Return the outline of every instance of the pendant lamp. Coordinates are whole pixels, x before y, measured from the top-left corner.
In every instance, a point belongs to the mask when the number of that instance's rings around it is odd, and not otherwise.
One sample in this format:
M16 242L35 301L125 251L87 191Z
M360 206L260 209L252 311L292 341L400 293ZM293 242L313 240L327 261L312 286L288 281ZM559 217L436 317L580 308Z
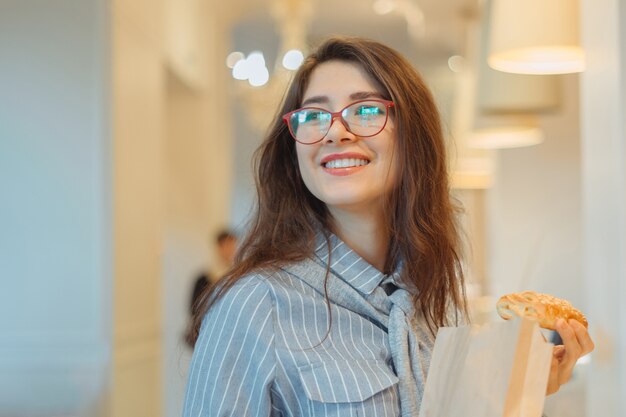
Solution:
M492 0L489 57L488 62L491 67L500 71L522 74L557 74L583 72L585 64L584 52L579 43L579 9L578 0Z

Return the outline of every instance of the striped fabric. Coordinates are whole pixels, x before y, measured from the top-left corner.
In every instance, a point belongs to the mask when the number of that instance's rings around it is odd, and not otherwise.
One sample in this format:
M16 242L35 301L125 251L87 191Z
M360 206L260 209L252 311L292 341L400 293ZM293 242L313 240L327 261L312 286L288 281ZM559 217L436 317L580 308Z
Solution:
M416 416L434 341L419 320L408 320L400 309L413 308L406 303L410 298L398 279L398 272L388 276L375 269L335 236L331 236L331 273L325 283L328 252L325 239L319 234L317 241L316 259L286 266L280 271L262 271L242 278L206 315L192 359L183 413L183 417L234 416L389 417ZM384 288L394 283L399 289L388 296ZM405 326L392 324L395 315L398 319ZM394 310L396 303L405 305ZM329 314L325 290L330 304Z

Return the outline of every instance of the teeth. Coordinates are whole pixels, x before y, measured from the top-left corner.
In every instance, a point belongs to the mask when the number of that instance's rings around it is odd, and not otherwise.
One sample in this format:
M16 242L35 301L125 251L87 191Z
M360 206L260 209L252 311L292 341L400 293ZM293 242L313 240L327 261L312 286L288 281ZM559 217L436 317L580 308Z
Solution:
M327 168L343 168L367 165L369 161L361 159L349 158L344 159L340 159L332 160L323 165Z

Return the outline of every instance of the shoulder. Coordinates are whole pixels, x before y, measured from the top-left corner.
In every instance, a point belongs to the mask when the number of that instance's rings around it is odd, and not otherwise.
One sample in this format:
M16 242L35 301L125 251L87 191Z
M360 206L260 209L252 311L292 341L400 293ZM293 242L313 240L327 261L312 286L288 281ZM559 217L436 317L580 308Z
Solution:
M259 268L240 278L231 290L238 288L244 290L253 287L257 291L264 290L274 295L281 290L296 288L301 286L302 278L295 274L291 273L288 268L282 266L273 268Z
M272 299L272 292L267 278L259 274L248 274L238 279L231 287L224 290L216 301L211 310L216 309L221 310L233 308L236 311L249 305L254 305L271 303Z
M200 336L197 343L202 344L210 343L214 344L223 339L228 340L234 339L241 340L259 333L272 332L275 310L274 297L266 279L256 274L250 274L240 278L231 287L224 290L211 306L204 316L200 330Z
M284 285L284 278L280 272L262 269L263 270L256 270L241 277L229 287L219 291L217 298L208 312L209 315L213 315L219 312L223 314L232 314L246 308L261 305L266 308L272 308L278 288Z
M243 314L255 313L246 310L260 306L265 309L274 309L275 304L286 297L292 297L295 293L302 294L308 293L313 290L299 277L280 268L259 268L241 277L231 286L223 290L207 314L213 316L218 313L222 316L231 316L243 310Z

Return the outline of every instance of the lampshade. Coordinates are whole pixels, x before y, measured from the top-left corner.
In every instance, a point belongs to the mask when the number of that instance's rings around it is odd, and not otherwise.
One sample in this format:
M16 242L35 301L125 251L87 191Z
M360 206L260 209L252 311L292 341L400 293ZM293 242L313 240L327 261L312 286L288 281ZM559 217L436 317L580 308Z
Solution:
M494 70L487 65L487 45L481 51L477 80L476 102L477 110L487 113L538 113L554 111L558 109L561 104L561 83L558 75L544 75L540 76L534 75L508 73Z
M579 43L579 33L578 0L492 0L489 57L488 62L491 67L500 71L523 74L556 74L580 72L584 70L584 52Z
M554 76L536 76L501 73L488 68L484 61L486 57L485 26L468 25L467 44L466 48L468 59L472 64L462 73L457 74L457 90L453 124L455 137L462 146L474 152L481 150L531 146L543 142L543 136L535 112L554 109L559 104L558 91Z
M451 172L451 187L455 189L485 189L490 188L493 184L494 167L495 163L493 153L486 152L479 155L471 156L465 155L457 160Z
M536 117L528 114L500 114L498 115L485 115L476 118L472 131L468 133L467 140L468 146L472 148L495 149L511 148L531 146L543 142L544 138L543 130L540 128Z
M458 189L485 189L492 186L495 164L494 160L495 156L493 150L473 148L469 146L468 139L473 124L475 87L475 72L469 67L464 70L455 74L455 97L451 114L450 127L450 152L448 152L451 176L451 187Z

